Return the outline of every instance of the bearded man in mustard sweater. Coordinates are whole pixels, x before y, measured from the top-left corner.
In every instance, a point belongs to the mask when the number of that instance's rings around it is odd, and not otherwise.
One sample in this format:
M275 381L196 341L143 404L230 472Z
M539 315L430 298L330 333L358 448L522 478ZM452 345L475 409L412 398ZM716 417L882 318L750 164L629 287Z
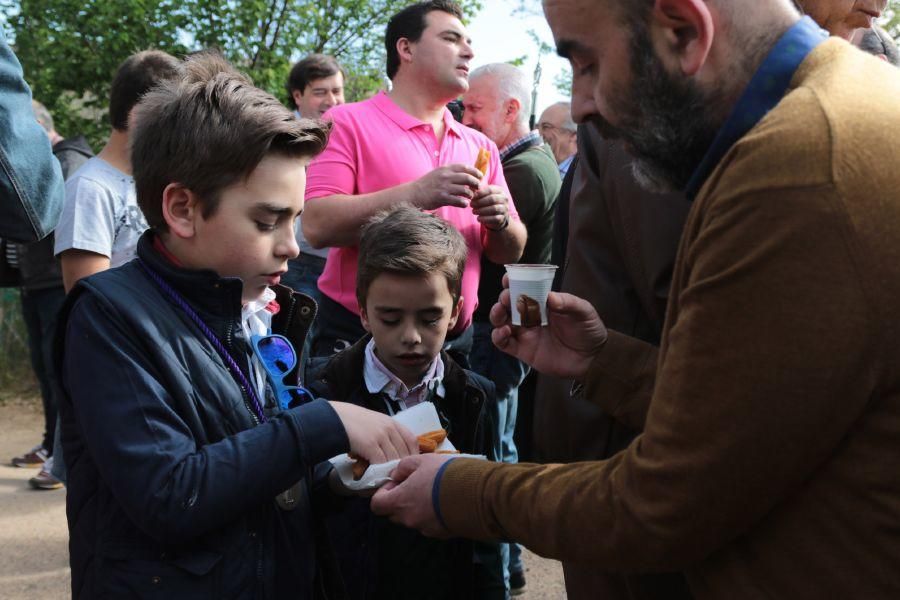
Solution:
M660 350L606 328L588 303L567 294L550 294L550 326L531 329L510 327L508 291L491 312L494 343L541 371L578 380L575 392L643 431L627 449L608 460L567 465L505 465L443 457L415 457L400 463L392 482L373 498L373 509L431 534L516 540L545 556L619 572L684 571L696 599L819 598L900 598L900 246L900 110L900 73L820 29L788 0L544 0L544 8L559 50L573 65L573 113L579 122L592 121L607 138L619 138L635 159L635 173L647 188L684 190L693 201L676 260L666 321Z

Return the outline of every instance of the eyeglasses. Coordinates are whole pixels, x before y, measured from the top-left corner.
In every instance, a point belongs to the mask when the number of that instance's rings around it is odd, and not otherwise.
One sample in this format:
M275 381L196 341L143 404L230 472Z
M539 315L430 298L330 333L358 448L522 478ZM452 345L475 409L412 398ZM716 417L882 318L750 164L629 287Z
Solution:
M251 337L251 344L255 355L263 366L270 384L274 390L282 411L307 403L315 398L305 387L293 385L286 385L283 380L297 365L297 354L289 340L285 336L274 334L263 335L255 335Z
M557 129L557 127L549 123L545 122L542 122L538 124L538 128L542 133L545 132L552 130Z
M545 134L552 130L556 130L565 133L569 133L571 134L576 132L570 130L559 127L547 122L542 122L538 124L539 131L543 134Z

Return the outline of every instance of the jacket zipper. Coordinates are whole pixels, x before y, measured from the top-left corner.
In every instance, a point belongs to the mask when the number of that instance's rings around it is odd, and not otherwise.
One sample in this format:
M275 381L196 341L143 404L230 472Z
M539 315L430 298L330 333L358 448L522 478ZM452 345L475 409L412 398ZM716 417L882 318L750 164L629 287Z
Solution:
M245 408L249 414L255 426L259 426L260 422L251 405L249 391L243 388L245 386L238 384L241 390ZM233 323L229 323L226 332L226 338L225 342L228 349L233 351ZM252 381L248 378L248 382L252 385Z

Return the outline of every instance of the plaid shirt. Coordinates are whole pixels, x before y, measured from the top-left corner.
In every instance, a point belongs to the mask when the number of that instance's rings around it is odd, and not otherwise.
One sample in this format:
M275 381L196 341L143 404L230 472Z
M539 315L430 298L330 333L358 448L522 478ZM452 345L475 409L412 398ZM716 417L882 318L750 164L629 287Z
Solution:
M539 146L543 144L543 141L540 135L537 131L532 131L525 136L506 146L500 150L499 154L501 162L512 153L523 146Z

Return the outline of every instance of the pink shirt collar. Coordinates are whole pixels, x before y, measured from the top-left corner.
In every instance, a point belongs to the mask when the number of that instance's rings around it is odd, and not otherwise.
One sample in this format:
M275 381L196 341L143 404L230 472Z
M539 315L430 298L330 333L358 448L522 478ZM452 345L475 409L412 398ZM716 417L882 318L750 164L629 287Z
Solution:
M417 119L400 108L389 96L386 91L381 91L372 98L373 105L401 128L408 131L419 127L428 126L429 124ZM455 136L460 137L459 127L463 127L453 117L448 108L444 108L443 117L444 123L447 131L452 132Z

